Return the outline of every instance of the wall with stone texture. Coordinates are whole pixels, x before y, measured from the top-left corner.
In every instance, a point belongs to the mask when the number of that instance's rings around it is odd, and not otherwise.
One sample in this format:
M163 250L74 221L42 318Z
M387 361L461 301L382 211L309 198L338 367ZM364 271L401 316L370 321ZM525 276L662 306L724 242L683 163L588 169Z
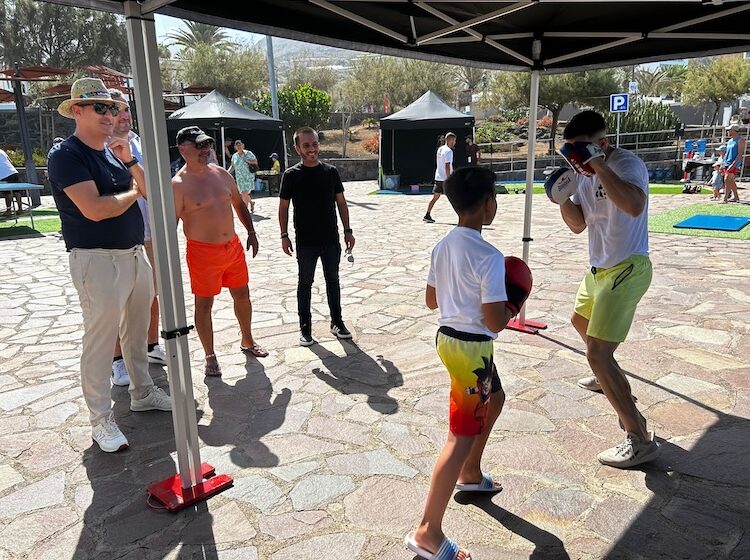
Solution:
M26 108L26 118L31 140L32 149L40 149L45 154L51 146L53 138L57 136L66 137L73 133L75 122L60 115L55 111L41 110L41 124L40 120L40 108ZM8 111L0 111L0 148L7 149L20 149L21 143L18 118L15 109Z

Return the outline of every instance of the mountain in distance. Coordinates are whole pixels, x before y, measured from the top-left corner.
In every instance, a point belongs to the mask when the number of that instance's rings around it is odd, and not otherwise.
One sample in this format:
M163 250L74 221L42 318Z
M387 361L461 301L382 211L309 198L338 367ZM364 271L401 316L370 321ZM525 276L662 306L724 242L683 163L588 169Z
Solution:
M274 37L273 42L275 61L277 65L284 66L292 61L303 59L312 63L316 66L348 66L351 60L366 53L286 39ZM265 51L266 41L265 37L254 44Z

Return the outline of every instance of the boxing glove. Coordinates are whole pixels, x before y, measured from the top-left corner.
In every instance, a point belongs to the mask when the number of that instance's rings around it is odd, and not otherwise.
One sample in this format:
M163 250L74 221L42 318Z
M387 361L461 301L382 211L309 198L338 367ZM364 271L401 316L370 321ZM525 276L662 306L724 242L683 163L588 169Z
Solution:
M578 185L578 179L576 175L572 170L565 168L559 168L549 175L545 182L545 190L548 197L551 201L557 204L561 204L567 200L577 191Z
M511 311L514 317L519 313L530 293L532 289L533 280L531 272L528 266L522 259L511 256L505 257L505 283L507 298L506 305Z
M588 177L593 176L595 172L590 163L593 159L606 156L601 148L595 144L583 141L576 142L567 142L563 144L559 151L560 155L564 158L575 172Z

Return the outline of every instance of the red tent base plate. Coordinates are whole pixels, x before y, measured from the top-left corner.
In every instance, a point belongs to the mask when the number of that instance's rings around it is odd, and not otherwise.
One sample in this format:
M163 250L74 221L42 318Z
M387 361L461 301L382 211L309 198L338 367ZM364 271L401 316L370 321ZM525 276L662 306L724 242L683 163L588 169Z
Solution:
M522 325L517 319L513 319L507 323L506 328L522 332L529 334L538 334L539 330L547 328L547 324L534 321L527 320Z
M159 482L153 484L146 489L148 494L166 507L169 511L176 512L197 502L208 498L232 486L233 480L231 476L225 474L215 475L215 469L209 463L202 463L201 468L202 481L192 488L182 488L180 475L178 474Z

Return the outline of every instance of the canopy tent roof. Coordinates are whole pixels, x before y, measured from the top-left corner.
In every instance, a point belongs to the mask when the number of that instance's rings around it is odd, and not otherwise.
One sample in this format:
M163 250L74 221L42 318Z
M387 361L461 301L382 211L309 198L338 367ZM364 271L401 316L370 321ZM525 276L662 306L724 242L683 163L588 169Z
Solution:
M282 130L284 125L282 121L247 108L240 105L215 90L200 100L176 111L169 116L168 121L181 120L187 124L206 125L210 124L220 127L234 127L238 128L247 127L249 122L253 123L251 128L265 130Z
M425 94L403 109L380 120L381 129L389 129L451 127L473 127L474 119L471 115L466 115L451 107L436 94L428 90Z
M750 50L750 35L745 28L750 2L715 0L533 0L505 1L479 0L258 0L241 7L222 0L208 3L197 0L143 0L143 9L177 17L238 29L337 47L496 69L522 70L531 68L549 72L560 72L719 54ZM122 0L54 0L61 3L123 13Z

